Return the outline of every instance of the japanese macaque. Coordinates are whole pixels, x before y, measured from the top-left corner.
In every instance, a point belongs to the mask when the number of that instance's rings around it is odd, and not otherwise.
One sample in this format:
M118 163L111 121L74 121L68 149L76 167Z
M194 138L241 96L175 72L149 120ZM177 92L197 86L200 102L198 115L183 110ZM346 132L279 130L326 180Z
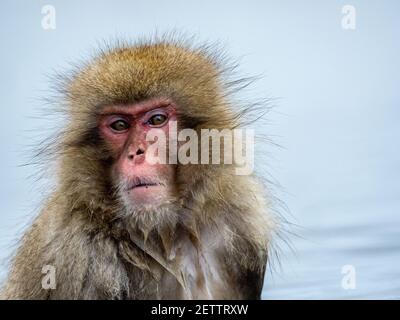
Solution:
M66 79L62 91L68 120L55 148L57 178L55 187L34 223L24 235L1 293L2 299L260 299L269 245L274 225L265 188L254 175L240 175L235 171L236 163L150 163L146 157L152 143L146 136L152 129L164 133L168 139L167 152L171 145L169 134L172 125L176 125L178 131L188 128L200 133L201 129L235 129L241 126L241 114L230 98L224 76L225 69L205 47L198 48L175 41L160 40L132 45L123 45L105 50ZM54 279L48 280L46 270L54 270ZM55 282L49 286L43 285L51 280Z

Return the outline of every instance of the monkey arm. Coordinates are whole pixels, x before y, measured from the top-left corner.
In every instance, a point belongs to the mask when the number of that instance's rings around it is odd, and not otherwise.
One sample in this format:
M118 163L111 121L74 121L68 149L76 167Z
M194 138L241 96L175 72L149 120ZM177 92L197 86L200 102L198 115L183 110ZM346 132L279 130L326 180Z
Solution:
M264 282L265 273L267 261L266 256L265 259L260 259L259 263L260 267L254 270L248 270L244 272L243 278L242 291L243 295L243 299L256 300L261 299L262 290Z
M232 291L233 295L232 299L259 300L261 297L267 261L267 252L263 249L258 251L247 244L238 245L239 250L247 250L240 254L237 253L229 257L224 264L229 273L233 275L232 283L236 283Z
M37 300L57 298L66 299L74 299L79 298L84 275L87 269L88 250L86 233L90 226L83 230L80 215L72 216L63 206L59 198L51 197L47 202L39 215L21 240L21 243L12 261L7 281L3 287L1 294L1 299L30 299ZM48 274L49 268L55 271L53 275ZM53 276L54 280L47 277Z
M32 299L36 300L49 299L121 299L126 289L121 287L128 285L129 281L126 277L125 269L116 254L117 246L111 238L105 233L96 231L96 226L90 222L82 212L66 213L66 209L61 209L57 203L49 203L43 212L38 216L29 230L24 236L13 260L9 275L0 295L0 299ZM54 270L54 284L49 287L46 283L47 269L48 265Z
M269 243L276 226L273 218L266 211L270 207L263 196L265 189L258 179L252 176L235 176L232 185L245 185L249 187L246 190L248 197L244 198L236 197L232 194L227 196L231 201L228 208L224 209L230 212L224 215L229 218L224 223L229 231L224 233L231 234L232 240L227 246L228 254L225 266L234 266L235 270L230 271L238 277L234 281L239 284L236 297L243 299L261 299L261 295L264 282L265 273L268 257L268 249ZM229 188L224 186L225 194L229 193Z
M42 236L46 235L48 229L44 223L47 218L47 213L44 211L41 215L37 217L27 233L23 237L19 248L12 261L12 266L7 280L2 289L0 296L1 299L46 299L48 294L46 291L41 289L42 272L42 268L46 263L44 260L45 240Z

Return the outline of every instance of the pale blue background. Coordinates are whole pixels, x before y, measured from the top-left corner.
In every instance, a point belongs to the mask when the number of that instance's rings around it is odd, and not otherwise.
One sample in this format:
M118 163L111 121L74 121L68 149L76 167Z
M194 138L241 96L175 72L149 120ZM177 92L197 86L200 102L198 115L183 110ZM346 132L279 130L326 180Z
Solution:
M248 95L276 97L276 109L269 116L272 124L258 129L270 135L283 149L259 145L259 151L272 154L259 169L264 176L267 170L284 187L277 190L278 195L288 206L291 213L283 213L298 226L292 229L298 236L289 236L295 252L282 245L281 261L273 260L274 271L267 274L264 298L298 299L303 298L400 298L400 125L400 2L395 0L343 1L125 1L37 1L7 0L0 3L0 70L1 114L0 139L1 143L0 172L0 258L2 262L9 255L17 234L33 216L42 196L33 186L35 180L28 177L35 172L34 167L17 167L30 158L27 149L50 125L40 117L41 100L49 94L50 84L46 76L87 54L97 41L117 35L133 38L174 29L197 35L202 40L223 41L231 57L241 57L241 72L246 75L262 74L263 78L255 84ZM355 5L357 12L357 27L353 32L341 29L341 7L346 4ZM47 3L56 7L57 30L46 31L41 28L41 7ZM356 272L356 290L344 290L341 285L343 265L354 265ZM6 269L3 262L0 269L2 278Z

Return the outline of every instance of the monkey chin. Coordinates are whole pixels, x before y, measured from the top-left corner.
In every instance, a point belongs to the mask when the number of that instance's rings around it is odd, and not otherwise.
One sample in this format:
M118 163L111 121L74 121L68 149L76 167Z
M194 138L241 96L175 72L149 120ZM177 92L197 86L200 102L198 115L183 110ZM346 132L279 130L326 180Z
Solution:
M178 219L177 200L171 193L166 186L158 185L152 186L142 186L120 192L119 198L122 199L124 210L121 214L123 219L126 221L133 227L147 233L155 229L159 230L167 227L171 229L175 228Z

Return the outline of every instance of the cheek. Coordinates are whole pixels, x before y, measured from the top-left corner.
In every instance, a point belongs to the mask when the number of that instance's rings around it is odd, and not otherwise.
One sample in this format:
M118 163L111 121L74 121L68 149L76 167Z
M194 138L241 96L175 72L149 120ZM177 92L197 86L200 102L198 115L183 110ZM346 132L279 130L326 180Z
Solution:
M154 169L160 176L161 177L169 184L174 184L175 178L175 166L171 165L156 165Z
M115 159L118 158L122 151L128 136L127 134L111 135L100 131L101 135L102 138L106 147L109 151L111 156Z

